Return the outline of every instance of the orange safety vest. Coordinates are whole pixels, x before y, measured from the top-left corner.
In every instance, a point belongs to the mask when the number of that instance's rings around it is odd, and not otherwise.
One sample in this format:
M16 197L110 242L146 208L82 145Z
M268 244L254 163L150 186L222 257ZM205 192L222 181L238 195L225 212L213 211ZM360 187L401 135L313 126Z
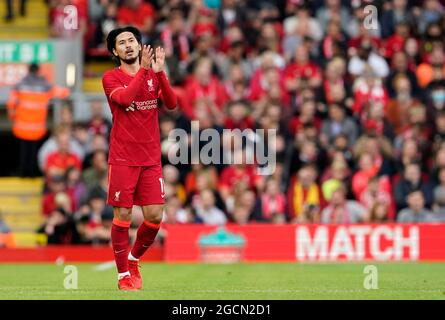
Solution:
M14 248L15 246L15 241L13 233L8 233L2 234L4 233L0 233L0 248L4 247L7 248Z
M49 102L53 97L64 98L69 95L69 89L57 87L53 87L43 78L39 76L30 76L24 78L11 92L7 104L8 114L13 122L12 131L15 137L23 140L36 141L44 137L47 131L46 124Z

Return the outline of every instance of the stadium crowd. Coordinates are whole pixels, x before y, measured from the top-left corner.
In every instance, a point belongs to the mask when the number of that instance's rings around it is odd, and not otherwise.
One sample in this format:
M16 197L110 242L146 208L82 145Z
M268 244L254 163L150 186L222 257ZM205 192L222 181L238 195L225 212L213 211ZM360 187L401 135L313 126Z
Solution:
M164 47L167 53L167 71L179 100L179 107L174 112L160 111L161 142L166 204L164 218L165 223L243 224L254 222L285 223L382 223L395 221L408 223L445 221L445 93L444 34L445 30L444 1L434 0L417 1L399 0L386 1L294 0L273 1L241 0L122 0L89 1L88 11L80 11L81 29L90 53L105 49L104 37L115 27L131 24L141 29L144 43ZM63 107L60 122L39 152L39 165L47 180L43 203L46 222L39 231L48 234L50 243L108 243L113 210L106 205L108 140L111 124L103 114L103 100L91 102L92 119L87 123L74 122L71 108ZM171 145L167 138L172 129L181 128L190 133L192 120L198 120L200 129L277 129L277 167L272 175L260 176L253 165L240 164L226 165L169 165L167 155ZM76 4L74 0L51 0L51 35L67 37L58 26L61 7L67 4ZM378 19L369 25L369 13L364 9L370 2L377 7ZM223 152L231 143L222 143Z

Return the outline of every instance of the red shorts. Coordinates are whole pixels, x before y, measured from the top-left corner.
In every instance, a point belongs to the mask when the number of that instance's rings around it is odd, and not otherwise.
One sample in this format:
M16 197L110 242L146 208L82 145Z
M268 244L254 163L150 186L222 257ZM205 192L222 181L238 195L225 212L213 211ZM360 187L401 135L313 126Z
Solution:
M108 195L107 204L116 207L130 208L134 205L145 206L143 205L160 204L164 204L164 182L162 176L162 169L160 165L148 166L141 167L137 166L109 165L108 178Z

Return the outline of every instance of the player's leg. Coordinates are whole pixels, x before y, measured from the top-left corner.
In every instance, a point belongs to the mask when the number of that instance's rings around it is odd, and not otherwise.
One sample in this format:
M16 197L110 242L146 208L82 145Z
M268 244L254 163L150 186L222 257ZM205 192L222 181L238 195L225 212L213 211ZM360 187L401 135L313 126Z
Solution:
M129 229L131 222L131 209L133 205L133 201L134 193L139 176L140 168L136 167L118 166L113 165L109 167L109 177L108 198L107 203L113 206L113 212L114 216L111 231L111 240L116 264L118 272L119 288L125 290L131 290L135 289L131 279L128 264L129 242Z
M134 204L142 207L144 217L144 221L139 228L137 233L137 237L131 253L130 259L139 259L147 250L153 242L159 230L162 219L164 200L164 187L162 175L162 169L160 165L156 166L144 167L141 172L135 194Z
M142 170L135 193L135 199L134 203L141 206L144 216L144 220L138 229L135 243L129 255L129 269L136 287L141 288L142 286L142 281L138 267L138 261L153 243L159 230L162 219L164 200L164 187L162 177L161 166L156 166L154 167L147 167Z
M127 258L129 249L129 229L131 222L131 208L113 207L113 212L114 216L111 231L111 238L114 255L117 268L118 272L118 279L122 278L129 274L128 265L128 260Z
M154 204L150 205L142 206L143 216L144 214L144 220L137 231L137 235L135 243L131 251L129 258L131 260L138 260L148 249L153 243L159 230L161 221L162 221L163 205L161 204Z

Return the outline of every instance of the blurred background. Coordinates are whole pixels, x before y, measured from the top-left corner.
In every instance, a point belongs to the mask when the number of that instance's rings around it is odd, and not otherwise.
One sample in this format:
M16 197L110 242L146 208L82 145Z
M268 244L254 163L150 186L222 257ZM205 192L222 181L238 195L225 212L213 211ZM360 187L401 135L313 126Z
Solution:
M445 128L444 1L434 0L418 1L260 0L6 0L0 6L0 247L43 246L47 244L78 244L109 245L112 210L106 205L108 141L111 127L111 116L101 84L102 73L116 66L106 50L105 39L109 31L119 26L134 25L142 31L144 44L164 47L167 54L166 71L179 99L179 106L173 113L160 109L161 146L166 195L165 224L240 225L255 223L284 224L324 224L445 222ZM168 135L173 128L181 128L189 132L191 120L199 120L200 129L277 129L277 170L270 176L257 175L255 165L170 165L167 158L169 148ZM135 228L142 219L138 208L134 208ZM230 142L222 141L222 151L230 150ZM371 3L377 11L364 10ZM166 233L161 232L159 239L160 246Z

